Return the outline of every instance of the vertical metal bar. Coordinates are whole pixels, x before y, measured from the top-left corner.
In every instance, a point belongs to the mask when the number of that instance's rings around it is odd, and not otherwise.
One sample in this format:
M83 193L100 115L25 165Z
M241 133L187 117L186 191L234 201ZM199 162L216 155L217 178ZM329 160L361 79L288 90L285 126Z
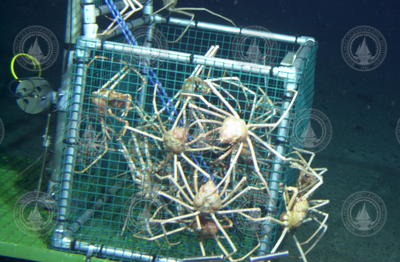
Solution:
M83 8L83 32L85 37L88 38L97 38L98 29L98 25L96 23L96 8L94 2L94 0L82 0Z
M268 201L266 207L268 211L268 216L275 216L279 210L278 209L278 202L280 198L280 185L283 181L282 176L282 169L284 165L283 161L275 155L272 167L272 171L270 175L270 179L269 186L270 196ZM283 120L277 129L277 135L279 143L276 149L281 155L285 155L287 148L287 141L285 140L287 137L289 129L289 125L290 111L287 118ZM259 253L261 255L267 254L270 250L272 248L268 246L271 242L271 238L273 230L277 225L273 222L268 219L264 224L263 231L263 235L266 235L261 241L261 245ZM297 90L297 76L296 74L285 80L286 83L285 90ZM287 101L282 104L282 110L286 110L291 102ZM289 100L292 98L293 94L292 92L285 92L285 97Z
M293 64L291 68L292 72L288 71L287 73L280 71L275 76L285 79L285 90L289 91L292 90L296 90L301 93L303 90L299 89L299 80L302 76L306 65L305 61L307 61L312 54L312 52L316 45L316 41L307 41L297 52ZM276 214L278 206L279 194L279 184L283 182L282 172L282 168L284 164L282 160L276 157L275 157L270 176L270 189L271 195L267 205L268 215L272 216ZM284 155L287 153L288 145L288 133L291 127L289 120L294 112L290 112L287 118L283 120L278 128L278 136L279 144L276 149L280 154ZM259 254L265 254L269 252L271 248L269 245L271 241L270 237L273 230L277 225L271 221L264 222L263 233L266 237L262 238ZM285 95L289 100L293 93L291 92L286 92ZM283 109L287 108L290 102L286 102L282 105Z
M54 142L54 153L51 161L52 167L52 172L48 187L48 193L53 197L58 190L57 188L60 183L60 170L62 158L63 144L65 128L67 100L69 96L72 71L72 61L74 54L74 50L66 50L64 53L61 82L61 86L58 91L57 112L57 119L56 134ZM75 44L78 38L81 34L82 20L82 14L79 2L71 0L68 0L68 6L65 37L65 42L69 45Z
M145 41L143 45L143 46L147 47L151 47L151 44L154 36L155 24L154 22L151 22L147 28L147 32ZM143 11L145 17L150 17L153 13L153 1L151 0L146 1ZM147 85L141 90L140 99L140 104L142 108L145 108L145 103L147 92ZM147 63L146 68L151 65L150 64L150 59L146 58L145 63ZM148 76L145 77L148 78Z
M54 231L52 239L52 246L60 248L70 248L72 240L68 235L66 228L66 224L69 205L71 197L70 193L71 189L72 178L74 173L74 163L76 152L75 146L77 142L79 122L83 98L84 86L86 75L86 61L88 57L88 52L81 49L76 50L77 67L75 81L70 99L68 126L66 128L65 142L67 146L64 151L64 157L61 172L62 175L61 186L58 202L59 211L57 220L58 219L59 223Z
M86 77L86 64L89 53L78 46L76 50L77 68L75 78L75 85L71 87L67 85L66 87L71 94L64 97L64 105L66 107L68 96L70 96L69 105L70 119L68 119L68 126L65 125L66 119L66 115L65 111L62 119L63 123L59 125L61 141L59 141L61 151L63 142L67 144L64 150L64 159L61 165L61 160L58 164L62 166L60 175L57 175L60 181L60 192L58 200L58 219L59 223L53 233L51 241L52 246L59 248L64 248L68 249L71 247L72 239L69 232L66 227L66 223L69 204L72 179L74 173L75 147L78 135L78 128L83 98L84 85ZM98 25L96 23L94 0L82 0L83 8L83 22L84 36L87 38L96 38ZM80 7L78 1L70 0L69 5L73 10L69 15L73 15L79 11L72 12ZM68 62L67 80L72 74L72 55ZM77 42L79 29L75 28L73 37L71 37L71 41ZM76 24L80 26L82 24L78 22ZM60 159L63 159L59 151ZM62 135L65 131L65 137Z

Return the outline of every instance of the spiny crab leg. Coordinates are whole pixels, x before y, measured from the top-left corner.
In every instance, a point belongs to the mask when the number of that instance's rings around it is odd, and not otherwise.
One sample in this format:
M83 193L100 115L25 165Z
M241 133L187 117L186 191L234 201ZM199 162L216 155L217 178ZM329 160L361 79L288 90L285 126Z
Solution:
M204 68L204 65L197 65L192 73L189 77L185 79L182 89L178 91L177 95L182 97L182 92L187 92L185 91L193 92L197 92L196 88L198 88L198 85L203 85L203 81L199 76L202 72ZM185 124L186 120L186 109L188 104L190 103L191 97L186 97L179 113L178 112L177 120L181 118L182 117ZM219 47L218 45L212 45L205 55L207 57L214 57L218 51ZM181 102L181 99L178 99L178 101L175 105L175 108L178 108ZM176 127L178 122L176 120L174 124L173 124L172 128Z
M227 172L224 177L217 186L218 189L222 184L222 183L226 183L225 184L220 194L223 195L226 191L230 182L231 178L231 174L234 168L239 157L243 147L243 143L240 143L239 148L239 149L233 159ZM240 185L240 184L241 183L237 184Z
M217 226L219 230L223 235L228 242L232 250L233 251L229 254L224 254L229 257L233 254L237 252L236 246L235 246L230 237L226 232L223 227L220 223L216 217L214 213L211 213L210 215L213 221Z
M204 169L203 169L196 164L188 157L183 153L181 153L180 156L188 162L191 166L195 168L195 170L196 170L203 174L207 179L211 179L210 173L209 175Z
M237 252L237 248L225 228L233 227L233 223L226 215L238 214L256 223L262 219L247 214L245 213L261 214L261 209L257 207L253 207L234 209L228 208L231 203L251 190L262 190L265 188L247 187L241 190L248 178L243 177L239 183L231 190L226 189L227 194L219 190L212 180L209 180L198 188L198 169L194 169L193 182L193 190L181 164L178 160L176 164L179 175L175 176L170 175L164 178L169 180L177 193L174 197L170 193L159 190L156 194L172 202L181 208L176 216L160 217L159 213L165 206L159 207L149 220L149 223L158 223L161 227L170 224L184 225L171 231L163 230L163 233L156 236L148 237L138 236L148 240L156 240L186 230L193 231L194 230L208 234L213 237L223 254L231 261L240 261L247 257L260 247L259 243L254 247L244 256L240 258L231 257ZM228 183L230 174L227 173L220 184ZM202 254L207 254L203 244L200 239L199 243ZM220 241L221 236L227 241L228 246ZM220 218L228 220L228 225L224 225ZM200 220L206 216L209 220L205 222ZM209 179L212 176L208 175ZM178 182L183 180L183 183ZM185 211L187 213L180 213Z
M286 119L296 100L298 93L296 90L291 90L294 94L290 103L282 114L277 122L271 124L271 123L252 124L248 124L249 129L254 128L272 128L268 131L272 131L278 126L279 126L281 122L285 119Z
M143 5L139 2L141 1L133 0L123 0L125 6L120 12L120 14L123 20L125 20L125 21L135 13L143 9ZM114 31L119 27L114 25L117 23L117 19L115 17L112 22L103 32L99 34L100 36L104 35L108 35L114 32ZM128 12L127 12L130 7L132 10ZM138 6L137 8L135 5L135 4Z
M195 195L191 189L185 175L182 167L179 161L177 164L177 165L179 172L180 176L182 179L184 183L185 187L187 190L192 200L193 199L195 198ZM189 203L193 204L194 203L190 200L189 199ZM197 194L197 190L196 188L196 192ZM195 179L197 179L196 177Z
M230 116L230 114L228 112L221 109L211 103L205 99L202 95L191 93L182 93L182 95L185 95L199 98L200 100L210 108L226 116ZM217 116L221 118L223 118L225 117L217 113L204 108L202 108L196 105L192 104L190 104L189 107L191 107L200 111L204 111L206 113Z
M248 144L255 171L258 176L266 188L269 195L269 192L270 194L268 184L264 177L261 173L257 160L253 144L250 138L248 136L246 139Z
M212 81L210 80L205 80L205 82L209 87L212 91L222 102L229 110L233 116L239 119L240 117L236 111L234 109L226 100L222 95L215 87ZM213 109L219 109L216 111L221 111L225 112L225 114L229 115L224 111L220 109L219 108L214 106Z
M251 131L249 131L249 135L251 136L258 142L270 151L280 159L284 161L285 161L289 160L277 151L273 147L263 140L261 138Z
M121 150L122 153L125 158L126 162L127 161L129 169L130 169L132 177L132 179L135 183L140 184L143 180L143 174L141 174L138 170L138 169L134 163L125 144L123 143L122 139L119 139L120 144L122 149Z
M260 191L260 190L264 190L266 188L260 188L251 186L247 186L246 188L236 195L232 197L227 201L224 204L223 202L222 208L225 208L235 201L237 199L246 193L251 190ZM258 209L260 208L256 209L248 210L249 211L262 211ZM234 212L234 210L227 210L226 212L230 211ZM220 212L219 210L217 213Z
M73 172L80 173L84 173L86 172L100 160L108 151L109 150L108 143L107 139L111 139L107 131L106 126L103 120L101 120L102 131L104 139L104 151L99 155L88 165L83 169L81 170L76 170Z
M156 97L157 97L158 84L156 84L153 91L153 99L152 101L153 105L153 109L156 116L159 122L163 133L167 132L167 131L162 123L163 123L161 119L160 114L157 107ZM178 121L178 118L177 119Z
M147 136L153 139L158 141L163 142L163 139L151 134L136 128L129 126L125 125L127 126L124 126L125 129L135 132L142 135Z
M320 211L315 209L317 207L312 207L312 209L310 209L310 211L315 212L323 216L323 217L322 221L318 220L317 218L313 217L313 220L317 222L319 225L318 229L306 240L302 242L301 241L301 245L307 244L314 239L321 230L322 230L318 237L315 241L305 252L306 255L312 250L324 235L326 233L327 227L326 223L329 217L329 214L325 212ZM326 203L327 204L330 202Z
M211 45L209 50L208 50L204 56L207 57L215 57L216 54L219 48L219 45ZM201 74L204 68L204 65L197 65L195 69L192 73L190 77L197 76Z

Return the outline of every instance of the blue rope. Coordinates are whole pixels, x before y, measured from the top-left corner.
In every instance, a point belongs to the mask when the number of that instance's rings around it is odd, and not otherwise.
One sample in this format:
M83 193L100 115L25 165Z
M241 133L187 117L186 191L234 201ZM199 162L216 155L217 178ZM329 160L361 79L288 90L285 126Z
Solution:
M163 105L166 109L172 119L175 115L179 115L178 114L174 106L172 100L168 96L166 92L158 78L153 69L146 64L139 63L143 66L142 71L148 76L151 83L156 88L156 91L159 95L161 91L160 97ZM105 0L106 3L112 14L117 21L118 24L125 37L129 44L136 46L138 46L138 43L124 20L121 15L113 0ZM202 156L199 156L201 164L205 167L213 180L213 177L209 170L208 166ZM199 165L199 162L195 155L191 154L196 164Z
M157 84L157 93L161 93L160 97L162 102L168 113L173 115L177 114L176 110L172 102L169 98L153 70L145 64L140 64L143 66L142 71L146 73L149 77L151 83L156 89ZM119 26L129 44L136 46L138 46L138 43L134 37L131 31L128 27L125 21L121 16L119 11L115 5L113 0L105 0L106 3L112 14L116 19ZM171 107L172 113L169 108L169 107Z

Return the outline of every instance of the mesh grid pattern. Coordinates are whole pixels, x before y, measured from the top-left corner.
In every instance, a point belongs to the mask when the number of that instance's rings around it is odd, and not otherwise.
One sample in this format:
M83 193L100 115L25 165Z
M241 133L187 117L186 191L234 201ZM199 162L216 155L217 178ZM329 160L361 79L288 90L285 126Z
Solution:
M207 66L194 76L196 65L161 59L152 59L150 63L163 87L150 84L146 76L141 57L102 50L85 49L89 54L83 75L78 75L76 69L73 81L83 78L83 95L77 128L74 161L67 215L71 226L89 210L94 210L93 215L72 235L75 240L127 249L138 253L178 258L206 255L222 255L224 247L230 252L237 248L234 258L244 256L260 243L262 223L256 222L234 211L240 209L253 209L244 214L254 217L266 215L265 204L268 198L262 179L269 183L269 173L276 157L258 139L273 147L277 146L277 129L270 131L270 127L259 127L252 124L272 124L279 120L285 109L283 105L291 100L285 94L285 80L268 75L249 73ZM235 44L239 42L233 35L190 29L179 43L167 46L169 50L204 55L211 45L220 45L216 57L246 61L249 57L239 56ZM216 215L216 222L207 212L190 216L197 211L194 198L209 179L216 185L221 184L218 190L223 201L230 202L221 209L227 213ZM254 149L254 156L246 139L242 144L221 141L221 131L224 120L229 116L239 116L255 136L248 136ZM299 81L299 95L287 119L292 120L295 111L310 107L312 97L315 57L311 57ZM299 46L275 42L272 48L260 51L264 55L264 62L277 66L288 52L295 52ZM173 134L178 137L185 137L185 149L174 153L166 142L166 132L176 127L183 128ZM168 39L173 39L180 35L180 29L163 25L158 28ZM288 141L287 150L291 150L290 125L287 135L282 139ZM170 99L167 104L162 98L161 87ZM267 238L273 244L275 231ZM218 222L228 237L220 229L215 231ZM207 232L217 232L217 241L213 236ZM289 183L288 176L283 176L283 182ZM254 158L258 164L259 172L255 168ZM76 112L71 110L69 114L70 119ZM251 47L247 44L241 48L246 50ZM227 180L226 172L232 173Z

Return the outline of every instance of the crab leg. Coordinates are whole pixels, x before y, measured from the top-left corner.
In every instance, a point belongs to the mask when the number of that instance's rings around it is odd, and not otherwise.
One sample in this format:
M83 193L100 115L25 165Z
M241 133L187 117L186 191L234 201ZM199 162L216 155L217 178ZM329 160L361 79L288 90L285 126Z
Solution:
M211 213L210 215L212 219L216 225L219 230L223 235L229 244L232 250L232 253L228 255L229 254L225 254L225 255L230 256L232 254L237 252L236 246L234 244L229 236L226 232L223 227L219 222L215 215L216 214ZM227 251L224 248L225 252Z

